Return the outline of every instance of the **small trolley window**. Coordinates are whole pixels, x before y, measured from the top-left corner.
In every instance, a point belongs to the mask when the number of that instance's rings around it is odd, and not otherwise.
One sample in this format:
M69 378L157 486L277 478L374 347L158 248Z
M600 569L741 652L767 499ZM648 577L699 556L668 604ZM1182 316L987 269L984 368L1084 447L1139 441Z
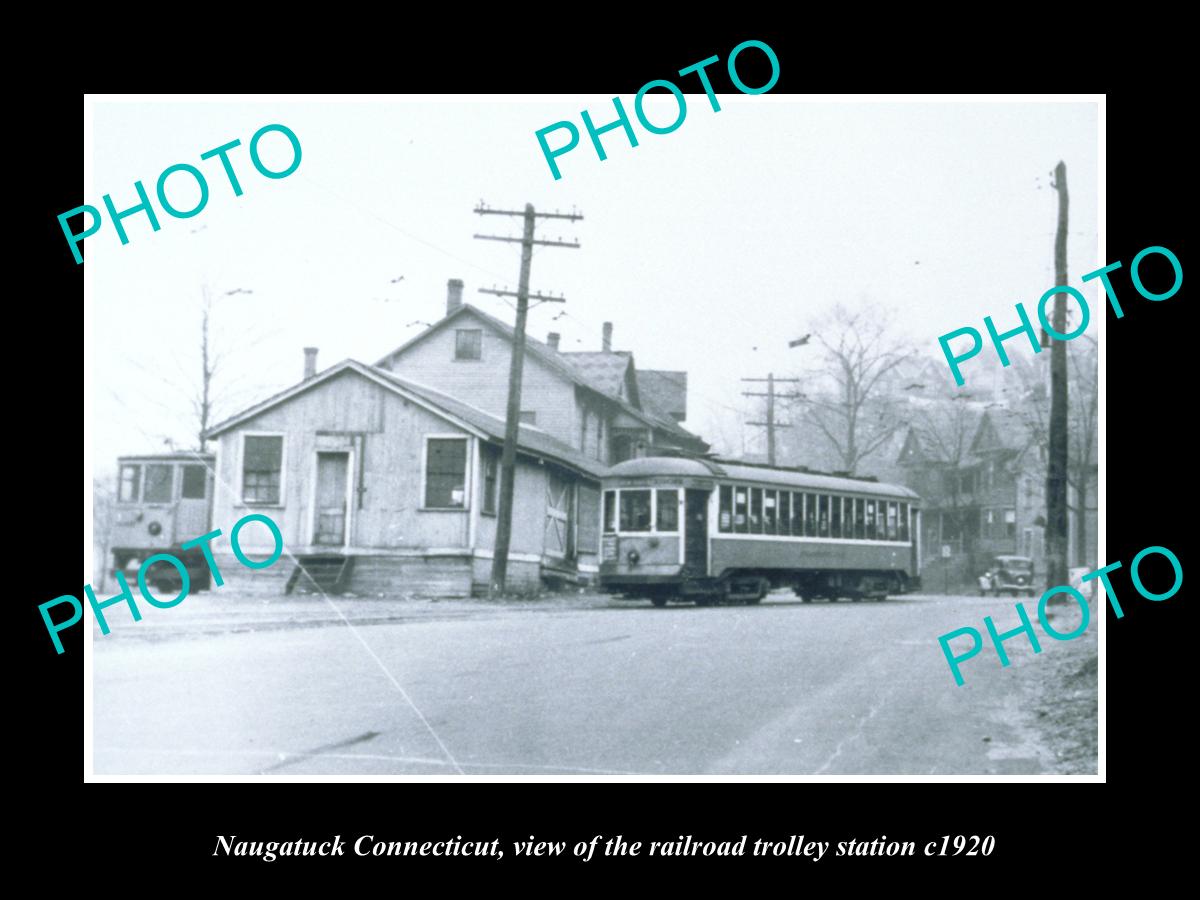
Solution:
M866 539L871 540L876 539L876 501L872 500L866 500Z
M842 508L843 498L839 496L835 496L830 499L832 504L831 511L831 536L834 538L842 538Z
M733 532L733 489L731 485L721 485L719 488L719 530L722 532Z
M141 466L136 464L123 464L120 470L119 501L124 502L136 502L139 498L141 475Z
M779 498L778 523L778 533L781 535L789 535L791 532L791 493L787 491L779 491Z
M909 509L907 503L901 502L899 505L899 540L905 542L910 541L909 532Z
M819 521L818 524L818 535L821 537L829 537L829 513L830 499L828 495L819 495L818 508Z
M651 530L651 490L622 490L619 508L620 531L625 532L647 532Z
M804 496L805 516L805 535L811 537L817 536L817 496L807 492Z
M797 536L803 536L805 532L804 527L803 513L804 505L803 499L804 495L799 492L793 492L792 497L792 535Z
M857 498L853 501L854 511L854 529L853 538L860 540L864 539L866 535L865 508L865 501L861 498Z
M777 492L774 490L764 490L764 506L763 513L764 533L773 535L778 533L777 520Z
M896 501L889 501L887 504L887 540L892 541L898 540L898 505Z
M614 533L616 521L617 493L613 490L608 490L604 492L603 506L603 529L605 533Z
M761 534L763 530L762 523L762 514L763 492L761 488L750 488L750 532L756 534Z
M735 531L738 533L748 533L749 529L748 500L748 492L746 488L742 487L735 487L735 514L734 519Z
M674 489L659 489L656 493L656 532L678 532L678 491Z

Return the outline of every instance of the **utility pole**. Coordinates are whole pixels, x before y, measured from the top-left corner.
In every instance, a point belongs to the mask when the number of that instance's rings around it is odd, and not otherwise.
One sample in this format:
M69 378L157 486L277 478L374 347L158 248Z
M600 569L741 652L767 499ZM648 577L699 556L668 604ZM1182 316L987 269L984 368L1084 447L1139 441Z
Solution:
M776 423L775 418L775 399L800 399L802 395L798 394L790 394L782 395L776 394L775 385L781 383L799 383L799 379L778 379L774 377L773 373L769 373L766 379L758 378L741 378L743 382L761 383L766 381L767 387L767 392L742 392L745 397L766 397L766 422L746 422L750 426L766 427L767 431L768 453L768 464L774 466L776 462L776 429L791 427L790 423Z
M534 240L536 218L556 218L577 221L584 217L576 213L537 213L532 204L526 204L523 212L510 210L492 210L481 203L474 211L480 215L522 216L524 220L523 237L519 238L475 234L474 238L521 243L522 249L518 288L516 292L494 289L479 289L483 293L516 297L517 303L507 402L505 437L501 460L500 494L489 596L504 594L511 533L516 456L519 432L522 380L526 324L530 298L529 287L532 254L534 245L579 248L579 242ZM543 302L565 302L564 298L537 294L533 299Z
M1058 339L1051 342L1050 379L1051 399L1048 442L1048 461L1046 485L1046 517L1045 548L1047 563L1047 588L1067 584L1068 504L1067 490L1068 440L1068 366L1066 341ZM1055 286L1068 285L1067 264L1068 196L1065 162L1060 161L1055 168L1053 186L1058 194L1058 215L1055 245ZM1053 312L1053 328L1060 334L1066 333L1066 295L1060 291L1055 297Z

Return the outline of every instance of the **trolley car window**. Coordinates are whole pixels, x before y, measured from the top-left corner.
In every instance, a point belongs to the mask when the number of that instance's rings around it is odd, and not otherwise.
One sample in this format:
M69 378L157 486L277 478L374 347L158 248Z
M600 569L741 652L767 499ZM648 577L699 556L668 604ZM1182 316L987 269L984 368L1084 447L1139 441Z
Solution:
M747 492L745 489L735 489L735 529L737 533L748 533Z
M750 532L756 534L762 534L762 494L763 492L761 488L750 488Z
M777 492L774 490L764 490L764 507L763 511L764 533L773 535L777 533Z
M831 498L832 505L831 514L831 536L835 538L842 538L842 499L839 495Z
M651 493L649 489L640 490L625 490L621 492L621 500L619 507L620 530L624 532L641 532L650 531L651 523Z
M141 466L134 464L121 465L119 495L120 502L133 502L138 501L141 476Z
M147 465L143 497L146 503L168 503L172 500L174 466L170 465Z
M616 509L616 492L612 490L608 490L604 492L603 508L604 533L615 533Z
M206 491L206 471L203 465L186 465L182 467L183 473L181 495L183 499L204 499Z
M902 502L899 506L899 540L906 542L910 540L909 533L909 509L907 503Z
M818 525L820 537L829 537L829 502L830 498L826 495L819 495L819 501L818 510L819 520Z
M866 539L871 540L876 539L876 501L869 499L866 503Z
M719 530L722 532L733 532L733 512L732 508L733 500L733 488L729 485L721 485L719 488Z
M894 541L898 539L897 501L889 501L887 505L887 540Z
M803 494L798 492L792 492L792 521L791 532L793 536L802 536L804 533L803 520Z
M674 489L658 489L656 500L656 532L678 532L678 492Z
M779 491L779 498L778 525L778 533L781 535L789 535L791 532L791 493L787 491Z
M865 504L863 499L859 498L854 500L854 538L861 540L865 538L866 525L865 524Z
M809 493L804 493L805 517L805 536L813 537L817 535L817 510L816 495Z

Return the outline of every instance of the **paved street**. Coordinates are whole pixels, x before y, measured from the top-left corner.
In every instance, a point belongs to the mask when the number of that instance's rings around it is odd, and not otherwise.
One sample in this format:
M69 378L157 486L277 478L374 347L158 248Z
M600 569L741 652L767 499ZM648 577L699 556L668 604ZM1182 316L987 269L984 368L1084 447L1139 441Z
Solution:
M592 595L574 595L523 603L335 600L353 628L323 600L239 599L215 594L193 596L173 610L148 609L136 625L114 606L111 635L94 637L94 761L97 774L564 774L1012 774L1095 771L1095 620L1085 637L1069 643L1045 640L1037 657L1024 639L1007 642L1014 666L1003 670L990 648L964 665L965 687L956 687L935 638L961 625L983 629L982 616L992 613L1003 630L1017 624L1012 599L912 595L879 602L804 603L778 592L756 607L654 607ZM1082 740L1082 762L1063 754L1063 737ZM1071 610L1055 626L1066 632L1079 620Z

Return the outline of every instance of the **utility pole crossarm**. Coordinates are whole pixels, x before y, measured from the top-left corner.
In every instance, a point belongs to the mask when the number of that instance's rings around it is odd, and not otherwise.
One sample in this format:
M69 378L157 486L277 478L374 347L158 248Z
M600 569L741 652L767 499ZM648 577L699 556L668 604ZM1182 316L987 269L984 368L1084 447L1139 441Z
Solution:
M538 294L529 294L527 299L543 302L552 302L561 303L565 302L565 297L561 296L546 295ZM478 288L480 293L492 294L498 296L520 297L519 292L504 290L484 288Z
M475 208L474 212L481 215L500 215L525 217L526 211L506 210L497 210L488 208L482 203ZM579 221L583 219L583 215L573 211L569 213L559 213L557 210L552 213L539 213L535 211L533 214L535 218L552 218L567 219L573 221Z
M581 246L578 242L547 241L543 240L531 240L527 242L531 245L554 246L577 248ZM500 236L475 234L473 238L525 244L526 242L525 238L517 238L509 236Z

